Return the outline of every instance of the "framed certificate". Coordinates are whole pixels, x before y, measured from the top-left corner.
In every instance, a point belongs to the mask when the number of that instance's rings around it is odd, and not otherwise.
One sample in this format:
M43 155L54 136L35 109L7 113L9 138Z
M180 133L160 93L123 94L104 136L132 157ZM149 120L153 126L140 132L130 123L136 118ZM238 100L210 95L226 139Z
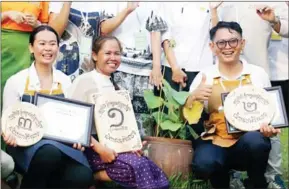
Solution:
M91 132L93 121L93 117L94 105L92 104L86 103L79 101L64 98L60 97L52 96L39 93L36 93L35 98L34 104L38 107L43 115L47 125L44 132L44 138L52 139L58 141L71 144L75 143L79 143L86 147L90 147L90 142Z
M272 87L264 88L270 95L275 103L275 112L272 120L271 121L271 125L276 128L279 128L288 127L288 118L286 112L284 100L282 92L281 86L274 86L276 87ZM233 133L237 133L244 132L239 130L233 126L226 120L226 125L228 133L232 134ZM229 93L222 93L221 96L223 105L224 107L224 102Z
M288 118L286 113L285 102L284 104L284 99L281 86L277 86L273 87L265 88L270 94L276 103L276 107L274 116L271 122L272 126L278 128L288 127Z

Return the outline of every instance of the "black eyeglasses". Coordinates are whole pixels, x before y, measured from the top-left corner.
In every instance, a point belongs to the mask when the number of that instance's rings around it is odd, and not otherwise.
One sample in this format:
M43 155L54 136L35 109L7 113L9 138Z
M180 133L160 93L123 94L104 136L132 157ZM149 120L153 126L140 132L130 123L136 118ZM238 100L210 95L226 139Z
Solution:
M233 39L225 40L220 40L216 42L215 42L218 48L220 49L224 49L227 45L228 43L231 48L235 48L237 47L240 40L241 39L235 38L231 38Z

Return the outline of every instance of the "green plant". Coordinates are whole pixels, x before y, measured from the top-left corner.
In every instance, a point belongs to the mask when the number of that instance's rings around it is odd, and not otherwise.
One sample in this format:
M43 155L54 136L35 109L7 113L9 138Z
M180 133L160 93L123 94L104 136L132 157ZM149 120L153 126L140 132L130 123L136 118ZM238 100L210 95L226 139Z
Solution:
M191 134L195 137L197 136L191 127L187 127L187 121L183 118L182 113L182 106L185 104L186 100L190 93L189 92L181 91L180 92L173 89L166 80L163 80L163 86L160 91L160 96L155 96L152 90L146 90L144 93L144 98L149 109L150 109L151 113L149 119L155 119L156 125L150 125L154 127L154 131L153 136L160 137L165 137L181 139L186 139L186 128L188 128ZM150 121L145 120L148 122Z

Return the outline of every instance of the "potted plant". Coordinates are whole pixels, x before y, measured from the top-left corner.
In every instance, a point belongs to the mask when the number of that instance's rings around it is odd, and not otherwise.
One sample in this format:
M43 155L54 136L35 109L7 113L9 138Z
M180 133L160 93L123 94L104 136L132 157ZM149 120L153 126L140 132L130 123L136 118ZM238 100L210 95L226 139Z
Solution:
M163 79L163 86L160 91L160 95L155 95L152 90L146 90L144 93L144 98L148 107L150 110L150 115L146 117L144 124L146 127L152 128L152 136L147 136L143 138L148 142L147 147L145 150L146 155L153 161L165 172L168 177L172 177L181 173L183 178L187 178L191 173L191 168L193 153L192 144L190 140L186 140L187 136L187 133L191 134L194 138L199 137L188 124L197 123L203 110L203 104L196 102L191 109L184 108L183 105L185 104L186 100L190 93L183 91L179 92L171 88L167 81Z

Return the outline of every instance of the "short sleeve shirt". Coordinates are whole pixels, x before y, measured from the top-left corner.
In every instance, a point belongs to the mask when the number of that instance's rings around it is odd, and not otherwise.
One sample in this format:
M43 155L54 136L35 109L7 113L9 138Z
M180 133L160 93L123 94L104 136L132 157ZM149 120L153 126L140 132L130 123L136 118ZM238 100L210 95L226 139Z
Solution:
M112 33L112 35L116 36L120 41L123 47L122 62L118 70L127 73L137 75L145 76L149 76L152 69L152 55L150 33L152 31L164 32L167 28L166 24L161 15L160 10L161 4L158 2L140 2L138 7L128 15L127 15L125 19ZM114 17L115 16L122 11L127 7L127 2L102 2L102 5L105 11L106 16Z
M41 23L48 23L49 19L49 2L42 1L38 2L31 1L29 2L1 2L1 13L8 11L19 11L19 12L31 14L37 18ZM1 23L1 27L4 29L15 30L29 32L33 30L32 26L25 24L18 24L15 22L9 19L8 19Z
M243 64L243 69L241 73L236 78L237 80L241 78L241 76L246 74L250 74L250 78L254 86L262 88L269 87L271 87L271 85L268 74L267 74L263 68L252 64L247 63L246 59L241 59L241 60ZM218 60L216 60L216 64L212 66L207 67L201 70L199 74L196 76L192 83L190 87L190 92L193 92L198 86L200 84L202 79L202 75L205 74L206 76L206 85L213 85L214 78L220 77L225 80L229 80L220 73L218 66L219 66ZM205 108L207 108L207 103L205 100Z
M94 38L100 35L100 24L104 19L101 12L101 2L72 2L70 11L68 24L62 36L61 37L60 46L58 57L55 65L58 70L60 70L71 78L72 82L78 75L91 70L86 69L91 66L91 57L93 37ZM63 3L61 2L50 2L50 13L59 13L62 7Z

